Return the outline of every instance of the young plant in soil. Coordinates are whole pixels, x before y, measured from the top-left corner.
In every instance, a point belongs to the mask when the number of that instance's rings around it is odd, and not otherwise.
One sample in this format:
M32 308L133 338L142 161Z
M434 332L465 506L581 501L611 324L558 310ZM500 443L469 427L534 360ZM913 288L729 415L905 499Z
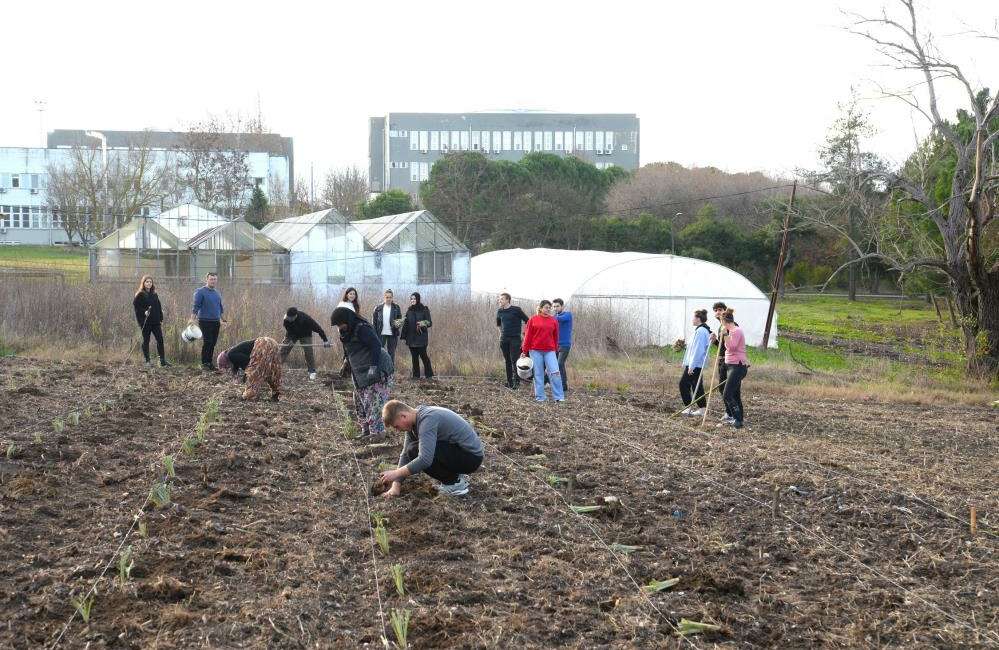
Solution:
M70 426L78 426L80 421L80 413L74 411L69 414L68 419Z
M174 459L172 455L165 455L162 460L165 469L169 478L175 478Z
M170 495L169 484L162 482L157 484L151 489L149 497L150 501L159 509L164 507L170 504Z
M119 557L118 563L119 579L122 588L130 578L131 572L134 566L134 562L132 558L132 546L129 545L124 549Z
M693 621L683 618L682 618L678 626L678 633L681 635L698 634L706 632L719 631L721 628L717 625Z
M44 441L40 432L35 432L34 436L33 437L35 444L40 444Z
M90 617L94 600L94 596L92 595L86 598L72 597L71 599L71 603L76 611L78 612L85 623L89 622Z
M6 450L6 457L8 460L12 459L17 449L13 442L10 442Z
M676 585L681 580L678 578L672 578L662 581L654 580L656 579L651 580L649 584L643 586L643 590L648 594L657 593Z
M404 583L404 571L401 564L396 564L391 567L391 573L398 594L401 596L405 596Z
M570 509L577 514L585 514L595 512L601 509L603 507L599 505L570 505Z
M148 538L148 534L147 525L145 521L139 521L138 526L138 534L143 538Z
M374 528L374 535L380 549L386 557L389 553L389 542L386 528L380 524Z
M396 637L397 646L404 650L408 647L407 643L408 633L408 627L411 615L410 610L406 609L402 610L397 609L393 609L390 615L391 624Z
M60 418L55 418L52 422L53 429L55 433L59 434L63 432L65 427L64 421Z
M638 550L642 547L622 544L614 542L610 546L612 551L626 555Z

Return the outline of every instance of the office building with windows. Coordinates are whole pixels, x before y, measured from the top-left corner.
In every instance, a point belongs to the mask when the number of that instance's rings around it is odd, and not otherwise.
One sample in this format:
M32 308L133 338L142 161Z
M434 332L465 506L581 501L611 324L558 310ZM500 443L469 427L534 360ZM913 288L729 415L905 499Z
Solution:
M595 164L599 168L617 166L630 171L638 168L640 140L639 118L634 114L579 114L514 111L509 112L457 113L391 113L383 117L372 117L369 121L369 177L371 192L400 189L416 195L421 182L428 179L430 169L435 161L452 151L477 151L494 160L518 160L529 152L548 152L561 155L575 155Z
M99 135L104 137L109 160L119 152L137 148L149 148L154 154L155 164L174 167L181 166L186 133L167 131L115 131L55 130L48 133L47 147L0 147L0 243L47 244L66 242L70 239L59 223L59 215L50 211L47 198L48 175L51 167L69 164L73 147L102 147ZM247 200L255 185L269 195L274 189L286 199L289 195L294 172L293 138L267 133L231 134L223 135L222 147L244 153L248 172ZM154 216L178 203L188 203L194 198L189 191L185 196L174 197L175 201L144 207L137 216Z

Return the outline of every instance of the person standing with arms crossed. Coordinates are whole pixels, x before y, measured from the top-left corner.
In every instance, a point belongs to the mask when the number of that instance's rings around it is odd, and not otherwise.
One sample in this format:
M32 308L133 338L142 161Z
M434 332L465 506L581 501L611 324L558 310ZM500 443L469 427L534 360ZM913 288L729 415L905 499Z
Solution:
M560 297L553 300L554 313L559 327L559 333L557 353L557 357L562 385L563 395L568 394L568 378L566 370L566 363L572 344L573 318L571 312L565 310L564 302Z
M519 387L520 380L516 372L515 365L522 342L522 324L528 322L529 318L520 307L511 305L511 294L503 292L498 299L498 309L496 315L496 325L500 332L500 348L504 358L506 377L506 388L515 389Z
M194 292L192 314L189 320L190 324L196 321L203 334L201 357L201 365L203 370L214 370L213 357L221 326L228 323L223 317L224 309L222 298L216 287L218 280L218 275L214 272L208 272L205 277L205 285Z
M400 329L397 324L402 318L400 306L394 302L393 290L389 289L384 292L384 303L374 308L372 316L372 324L382 344L395 364L395 354L399 339Z

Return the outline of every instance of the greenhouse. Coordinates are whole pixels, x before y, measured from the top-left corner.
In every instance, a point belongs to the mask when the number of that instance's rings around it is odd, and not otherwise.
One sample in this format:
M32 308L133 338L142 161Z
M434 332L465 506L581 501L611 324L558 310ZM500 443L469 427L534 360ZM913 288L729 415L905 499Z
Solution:
M691 318L695 309L708 309L710 326L717 324L710 312L714 302L722 301L735 310L736 320L744 330L748 345L760 346L768 310L768 298L748 279L731 269L708 261L671 255L543 249L509 249L480 254L471 259L471 285L473 294L490 296L506 292L519 301L561 298L566 301L567 309L603 312L632 325L636 343L646 345L671 345L678 339L688 339L693 329ZM768 345L776 348L776 327Z

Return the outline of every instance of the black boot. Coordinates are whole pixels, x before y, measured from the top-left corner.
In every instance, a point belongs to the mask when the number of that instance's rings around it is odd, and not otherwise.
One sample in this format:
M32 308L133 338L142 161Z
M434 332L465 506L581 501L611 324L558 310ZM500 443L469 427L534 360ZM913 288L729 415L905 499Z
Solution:
M163 367L168 367L172 366L166 359L161 357L160 360L160 366Z

